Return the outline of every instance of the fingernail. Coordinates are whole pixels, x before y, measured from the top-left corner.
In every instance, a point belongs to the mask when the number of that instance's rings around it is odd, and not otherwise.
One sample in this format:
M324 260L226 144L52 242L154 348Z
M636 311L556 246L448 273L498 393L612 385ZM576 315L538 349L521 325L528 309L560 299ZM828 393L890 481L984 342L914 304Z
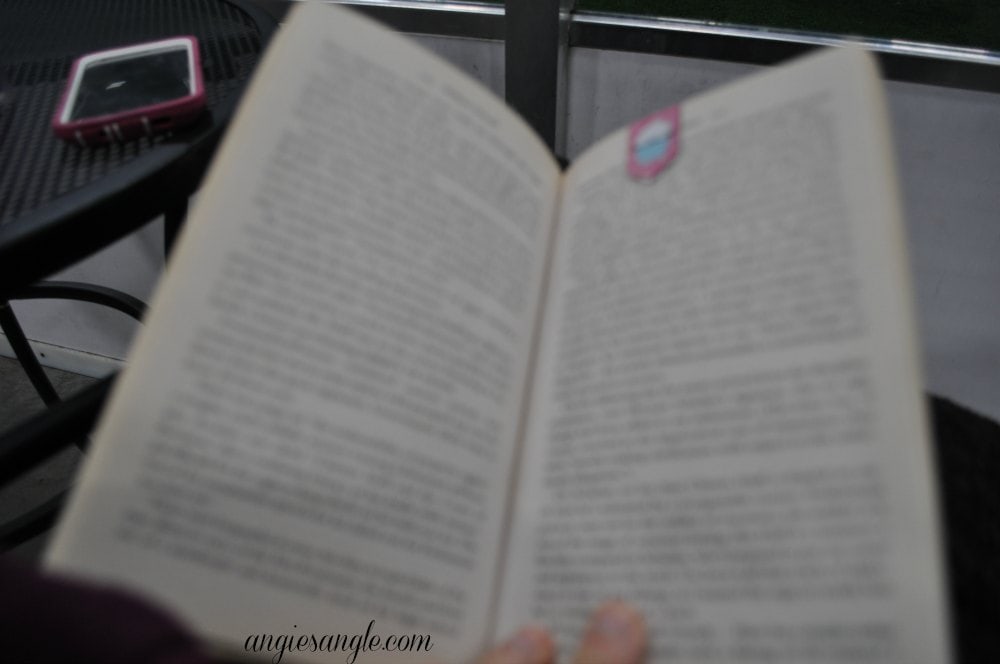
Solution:
M525 627L520 630L505 643L502 649L505 663L514 664L533 664L544 661L548 654L548 645L546 636L543 630L537 627Z
M628 636L633 622L633 616L620 604L614 604L603 608L595 617L593 627L594 632L607 639L619 639Z
M588 638L603 651L614 657L614 661L630 661L639 656L644 648L644 626L640 613L620 600L604 605L594 616L590 624Z

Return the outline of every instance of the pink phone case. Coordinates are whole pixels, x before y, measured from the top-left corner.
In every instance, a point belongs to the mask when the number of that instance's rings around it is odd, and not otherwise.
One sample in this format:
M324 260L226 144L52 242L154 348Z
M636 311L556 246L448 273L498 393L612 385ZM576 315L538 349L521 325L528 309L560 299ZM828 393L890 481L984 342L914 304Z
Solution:
M192 36L183 36L92 53L82 56L74 61L66 86L52 123L55 134L65 140L84 146L91 146L117 141L122 142L142 136L148 136L189 124L201 114L205 107L205 93L197 39ZM92 62L114 57L140 53L146 49L189 44L192 68L192 92L188 95L164 102L134 108L105 115L93 116L71 121L68 116L85 67Z

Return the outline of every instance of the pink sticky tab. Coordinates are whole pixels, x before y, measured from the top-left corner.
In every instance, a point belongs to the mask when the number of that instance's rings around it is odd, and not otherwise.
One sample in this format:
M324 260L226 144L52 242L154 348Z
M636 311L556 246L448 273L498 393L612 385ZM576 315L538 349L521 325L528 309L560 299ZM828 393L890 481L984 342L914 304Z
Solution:
M632 124L629 131L627 168L630 176L636 179L651 179L668 167L678 153L680 126L680 112L678 106L673 106L652 114Z

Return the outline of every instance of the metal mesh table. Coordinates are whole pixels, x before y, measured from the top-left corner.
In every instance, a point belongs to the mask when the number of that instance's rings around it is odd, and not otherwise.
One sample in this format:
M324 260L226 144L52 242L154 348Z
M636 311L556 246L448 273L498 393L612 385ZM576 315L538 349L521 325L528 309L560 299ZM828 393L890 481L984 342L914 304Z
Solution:
M94 0L83 2L68 0L6 0L0 4L0 70L7 98L0 116L0 299L5 299L20 288L93 252L174 206L181 205L197 185L225 124L276 23L249 4L219 0ZM195 35L200 43L209 111L195 127L167 135L97 148L83 148L65 143L53 135L50 122L73 60L83 53L176 35Z

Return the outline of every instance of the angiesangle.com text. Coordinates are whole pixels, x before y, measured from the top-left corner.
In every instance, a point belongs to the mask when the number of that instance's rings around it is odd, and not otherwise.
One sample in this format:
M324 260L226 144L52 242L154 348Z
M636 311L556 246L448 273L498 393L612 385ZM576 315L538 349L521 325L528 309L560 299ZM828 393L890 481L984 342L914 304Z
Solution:
M375 621L371 619L364 633L346 634L249 634L244 643L244 648L247 652L274 653L271 660L274 664L279 664L285 653L312 652L345 653L344 661L348 664L355 664L360 654L377 651L384 652L428 652L434 647L430 636L417 634L389 635L383 636L374 631ZM297 629L297 625L293 625L293 629Z

